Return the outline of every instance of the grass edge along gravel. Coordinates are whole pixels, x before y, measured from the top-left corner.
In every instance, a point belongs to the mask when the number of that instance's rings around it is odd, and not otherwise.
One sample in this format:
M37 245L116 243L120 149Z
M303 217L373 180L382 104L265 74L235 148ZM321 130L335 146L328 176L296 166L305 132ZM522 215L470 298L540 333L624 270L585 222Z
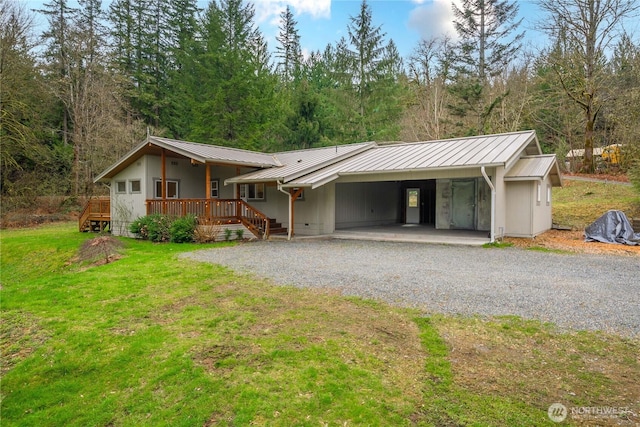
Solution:
M628 405L640 413L639 403L628 396L638 390L622 378L638 377L638 342L596 333L562 334L518 318L484 319L434 315L424 317L412 310L394 308L380 302L343 297L331 291L302 290L278 286L216 266L176 259L176 254L202 246L153 243L124 239L123 259L98 267L72 262L83 241L94 236L74 232L72 223L25 230L2 231L1 347L3 360L2 425L365 425L553 425L545 414L549 404L559 401L575 405ZM561 377L561 388L531 380L544 365L550 366L548 377Z

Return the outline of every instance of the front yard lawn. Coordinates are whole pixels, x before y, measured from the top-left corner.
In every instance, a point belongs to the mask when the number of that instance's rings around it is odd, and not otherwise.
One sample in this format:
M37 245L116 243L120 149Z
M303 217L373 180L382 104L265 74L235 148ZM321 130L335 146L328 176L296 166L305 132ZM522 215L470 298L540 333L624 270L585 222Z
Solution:
M556 425L547 418L547 407L556 401L571 407L593 406L628 407L630 412L597 422L606 425L632 425L640 420L640 385L639 341L592 332L561 332L552 326L510 317L488 319L456 317L422 313L367 300L343 297L330 290L318 291L279 286L214 265L178 259L177 253L203 248L192 244L158 244L124 238L119 260L98 265L76 258L83 241L96 236L75 232L73 223L21 230L1 231L1 413L3 426L81 426L338 425L462 425L521 426Z

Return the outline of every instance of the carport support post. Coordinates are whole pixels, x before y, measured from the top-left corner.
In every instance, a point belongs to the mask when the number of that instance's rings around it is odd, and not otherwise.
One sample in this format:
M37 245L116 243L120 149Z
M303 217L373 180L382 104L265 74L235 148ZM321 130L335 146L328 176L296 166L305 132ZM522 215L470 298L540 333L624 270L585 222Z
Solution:
M288 196L289 205L288 238L290 241L294 233L294 203L297 198L302 194L303 188L299 188L295 189L293 188L288 191L282 188L282 183L278 181L277 184L277 189Z
M291 188L289 192L290 197L289 198L290 213L289 217L290 223L289 236L289 240L294 234L294 213L295 207L294 203L301 194L303 190L302 188Z
M496 192L495 187L491 181L487 174L484 166L481 167L481 172L485 180L489 186L491 190L491 222L490 241L492 244L495 240L495 224L496 196Z

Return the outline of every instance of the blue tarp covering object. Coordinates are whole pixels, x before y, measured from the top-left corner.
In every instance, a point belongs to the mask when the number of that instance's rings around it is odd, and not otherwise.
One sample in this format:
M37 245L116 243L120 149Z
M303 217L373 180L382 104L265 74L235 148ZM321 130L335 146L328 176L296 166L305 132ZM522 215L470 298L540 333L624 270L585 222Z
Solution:
M599 218L594 222L585 228L585 241L590 242L596 241L606 243L614 243L630 245L640 245L640 233L635 233L630 222L622 211L610 210Z

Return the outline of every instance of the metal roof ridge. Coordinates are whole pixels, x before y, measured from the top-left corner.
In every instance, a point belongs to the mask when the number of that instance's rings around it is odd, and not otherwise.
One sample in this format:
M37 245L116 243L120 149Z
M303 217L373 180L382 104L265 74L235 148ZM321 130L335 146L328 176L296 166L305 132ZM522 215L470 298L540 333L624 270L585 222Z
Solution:
M535 130L526 130L522 131L519 131L481 135L466 136L464 137L447 138L431 140L416 141L406 142L381 142L377 144L377 148L382 148L406 145L423 144L450 142L464 140L485 138L494 137L502 137L511 135L526 134L535 134Z
M272 153L274 156L286 154L299 153L310 151L314 151L323 150L331 148L344 147L354 146L365 145L377 146L378 144L374 141L365 141L367 142L362 142L342 144L337 144L319 147L312 147L304 149L291 150L287 151L281 151Z
M318 172L327 167L335 165L345 160L350 159L375 147L378 144L366 142L368 143L359 143L360 147L357 149L352 150L335 157L316 164L292 174L287 177L283 177L283 182L285 183L313 173ZM355 143L350 145L356 145Z
M256 154L262 156L271 156L271 154L257 151L244 149L235 147L232 147L214 144L210 144L198 142L190 141L180 140L169 138L154 136L149 136L149 139L162 140L180 143L180 144L197 145L195 146L210 147L221 148L227 150L237 151L239 152Z
M260 167L276 167L281 165L279 161L269 154L248 150L211 144L197 143L199 142L184 141L161 137L149 136L145 142L157 145L163 148L171 150L187 157L193 158L202 163L212 159L212 157L204 157L188 149L188 147L183 147L172 145L172 143L177 143L180 145L191 145L204 148L222 149L245 154L250 154L273 160L272 162L248 161L218 158L227 162L225 163L244 165L248 165Z

